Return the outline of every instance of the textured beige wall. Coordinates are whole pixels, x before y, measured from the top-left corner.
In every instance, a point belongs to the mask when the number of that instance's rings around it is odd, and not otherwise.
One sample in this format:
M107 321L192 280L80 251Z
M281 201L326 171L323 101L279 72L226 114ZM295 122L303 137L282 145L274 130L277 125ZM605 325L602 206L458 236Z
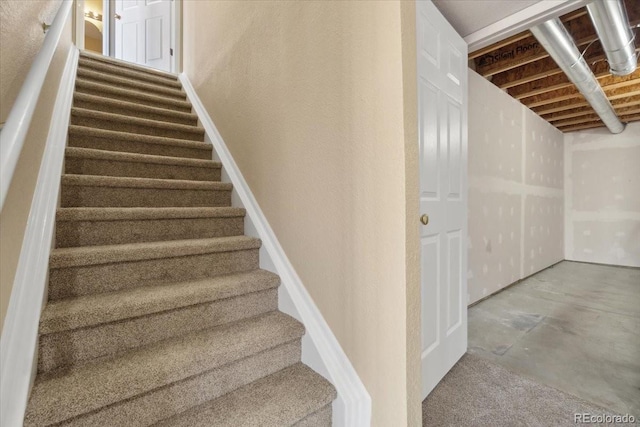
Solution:
M26 226L41 160L49 128L53 108L62 72L71 44L71 18L65 28L59 45L53 59L35 110L31 126L25 140L25 145L18 161L15 173L0 215L0 329L4 321ZM33 55L29 56L32 49L38 49L42 41L42 29L35 31L32 27L37 26L37 19L43 15L55 15L55 10L51 11L52 7L60 4L55 1L4 1L0 2L2 23L0 43L1 53L0 58L1 69L0 80L2 84L2 116L8 113L33 59ZM22 59L29 58L28 64ZM49 24L52 18L46 18Z
M469 248L468 295L469 303L475 302L526 276L530 275L563 259L563 135L542 119L474 72L469 72Z
M420 425L418 340L419 308L417 217L417 164L415 56L415 15L412 3L388 2L270 2L210 2L188 1L184 3L184 69L221 133L290 260L372 396L373 422L375 426Z
M407 426L422 426L422 418L421 391L422 387L421 362L421 276L420 260L421 256L419 213L419 186L418 111L417 64L416 11L415 2L405 1L401 3L401 16L404 106L405 193L406 205L405 215L406 227L406 260L406 337L406 372L407 384L406 388Z
M632 123L620 134L614 135L603 129L580 131L565 135L565 156L567 160L565 165L566 217L566 258L571 260L619 265L640 267L640 123Z
M85 49L97 53L102 54L102 40L91 38L85 36L84 42L85 46Z
M94 13L98 13L102 14L103 12L103 1L101 0L84 0L84 10L87 11L93 11Z
M45 35L42 28L42 21L51 24L62 0L1 0L0 6L0 122L4 123L14 102L33 61L43 42Z

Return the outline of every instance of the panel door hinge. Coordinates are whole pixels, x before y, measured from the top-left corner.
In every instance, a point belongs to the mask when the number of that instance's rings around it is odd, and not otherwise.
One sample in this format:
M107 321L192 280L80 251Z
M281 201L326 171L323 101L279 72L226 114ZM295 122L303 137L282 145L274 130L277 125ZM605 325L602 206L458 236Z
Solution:
M173 48L170 48L170 56L173 56Z

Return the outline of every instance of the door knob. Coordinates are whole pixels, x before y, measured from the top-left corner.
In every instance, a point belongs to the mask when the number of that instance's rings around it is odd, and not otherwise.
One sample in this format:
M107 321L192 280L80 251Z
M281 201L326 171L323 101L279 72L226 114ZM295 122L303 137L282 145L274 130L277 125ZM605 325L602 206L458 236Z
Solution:
M427 225L429 222L429 216L427 214L423 214L420 218L421 223L425 225Z
M116 13L115 12L114 17L116 20L120 20L121 18L122 17L118 14Z

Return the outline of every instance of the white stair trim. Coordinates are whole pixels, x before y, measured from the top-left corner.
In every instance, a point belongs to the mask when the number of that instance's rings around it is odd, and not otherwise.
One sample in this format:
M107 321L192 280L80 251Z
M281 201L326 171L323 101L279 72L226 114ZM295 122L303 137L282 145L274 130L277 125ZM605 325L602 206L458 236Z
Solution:
M22 247L0 341L0 393L2 397L0 405L0 425L10 427L22 425L32 383L35 377L37 362L38 329L41 313L47 298L47 288L49 257L53 244L54 226L66 143L70 118L78 59L78 49L72 46L67 57L54 107L48 134L29 215Z
M368 427L371 422L371 399L355 370L295 271L258 204L226 145L187 76L183 73L179 77L187 96L205 131L205 139L213 145L215 160L220 161L223 167L223 179L233 184L233 205L246 208L245 234L262 239L262 247L260 251L260 267L280 275L282 283L279 292L279 309L296 318L304 324L307 332L302 343L302 361L322 375L335 386L338 396L333 405L333 426Z

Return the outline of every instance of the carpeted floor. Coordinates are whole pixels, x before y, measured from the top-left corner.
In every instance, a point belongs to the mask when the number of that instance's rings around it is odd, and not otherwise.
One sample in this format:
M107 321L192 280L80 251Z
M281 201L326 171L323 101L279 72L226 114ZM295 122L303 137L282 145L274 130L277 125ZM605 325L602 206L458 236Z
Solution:
M574 414L588 413L593 415L612 414L608 411L560 391L535 382L514 373L478 356L466 354L444 378L434 390L422 403L423 426L490 426L494 427L537 426L575 426ZM588 424L592 425L636 425L634 424Z

